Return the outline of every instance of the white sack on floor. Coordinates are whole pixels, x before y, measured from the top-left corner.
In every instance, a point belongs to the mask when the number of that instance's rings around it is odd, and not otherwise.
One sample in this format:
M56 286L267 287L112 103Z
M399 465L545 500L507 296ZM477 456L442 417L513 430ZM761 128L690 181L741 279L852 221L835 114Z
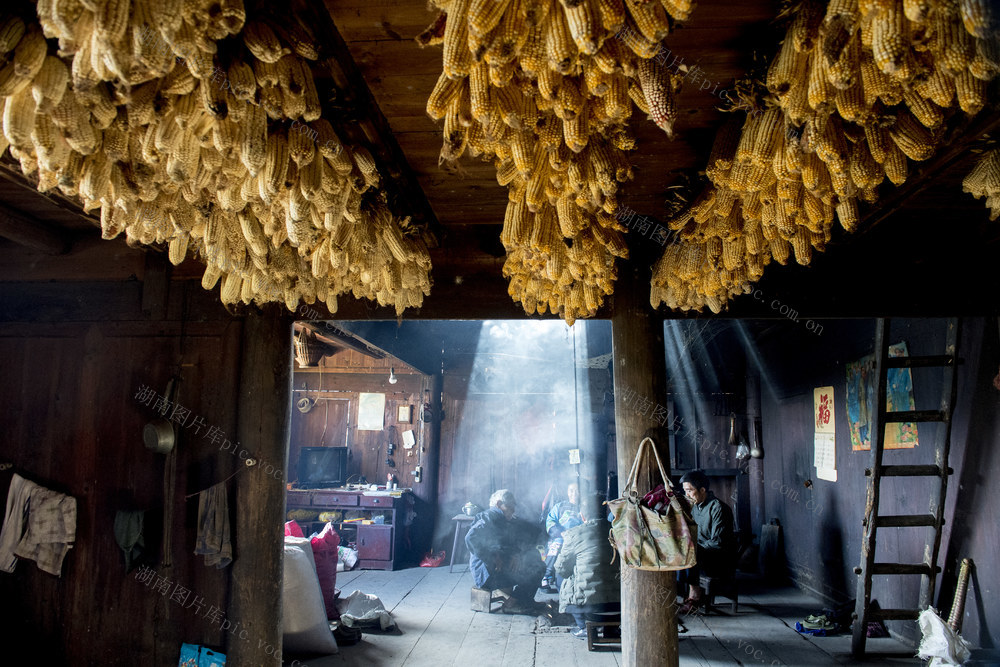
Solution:
M923 636L919 646L918 657L930 660L927 667L935 667L947 665L960 665L970 658L971 653L969 643L951 629L937 614L933 608L929 607L918 616L918 624Z
M338 646L329 625L309 539L285 536L283 566L283 651L290 652L331 654L338 652Z
M356 590L348 596L340 599L338 607L340 611L342 623L350 627L379 626L381 630L385 630L396 625L391 615L377 596L363 593L359 590Z

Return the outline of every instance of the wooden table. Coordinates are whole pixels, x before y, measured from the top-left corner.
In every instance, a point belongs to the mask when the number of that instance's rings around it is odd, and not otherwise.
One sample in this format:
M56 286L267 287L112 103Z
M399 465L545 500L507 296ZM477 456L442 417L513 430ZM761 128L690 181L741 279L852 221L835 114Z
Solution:
M451 518L455 525L454 538L449 567L449 572L453 572L453 567L456 555L460 529L463 523L468 524L466 527L466 533L471 526L471 522L474 521L475 517L466 515L463 512Z

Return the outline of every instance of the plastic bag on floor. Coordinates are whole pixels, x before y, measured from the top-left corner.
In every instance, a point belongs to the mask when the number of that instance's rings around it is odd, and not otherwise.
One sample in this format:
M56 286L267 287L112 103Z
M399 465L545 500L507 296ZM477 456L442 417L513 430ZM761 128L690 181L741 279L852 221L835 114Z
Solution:
M358 589L347 596L340 599L339 606L341 617L341 622L350 627L378 627L383 631L393 627L395 623L391 615L377 596L363 593Z
M296 652L330 654L339 652L337 645L328 623L309 538L286 537L284 546L282 602L283 606L283 647L285 651Z
M960 665L970 658L970 645L938 616L937 611L929 607L918 616L918 624L923 637L919 645L918 656L923 659L930 659L927 667L934 667L948 665Z

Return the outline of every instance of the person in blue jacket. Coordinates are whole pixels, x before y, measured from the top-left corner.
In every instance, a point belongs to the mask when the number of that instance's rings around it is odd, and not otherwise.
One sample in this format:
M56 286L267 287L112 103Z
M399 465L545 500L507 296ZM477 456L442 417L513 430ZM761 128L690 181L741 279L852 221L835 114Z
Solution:
M535 608L534 599L538 581L545 568L537 550L541 531L536 526L515 518L516 501L513 493L507 489L499 489L490 497L490 508L477 514L465 538L466 545L470 554L470 568L475 586L487 590L510 590L510 595L501 610L507 613L532 613Z
M545 566L545 575L541 582L541 591L546 592L559 592L559 582L556 577L555 564L564 542L563 535L565 531L582 523L579 506L579 485L574 482L567 485L567 499L552 506L546 517L545 528L549 538L546 555Z

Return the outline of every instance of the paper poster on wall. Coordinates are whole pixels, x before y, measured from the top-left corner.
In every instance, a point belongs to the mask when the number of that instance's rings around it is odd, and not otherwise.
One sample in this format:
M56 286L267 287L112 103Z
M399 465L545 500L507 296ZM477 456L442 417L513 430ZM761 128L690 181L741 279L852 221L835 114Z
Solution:
M833 395L834 397L834 388L830 386L814 388L814 420L816 433L835 433L834 408Z
M402 433L403 444L405 448L408 449L412 448L415 444L415 438L413 430L407 430Z
M814 465L819 479L836 482L837 478L835 450L835 435L834 388L830 386L814 388L814 411L813 416L815 432L814 439Z
M367 430L380 431L384 429L385 394L381 393L359 393L358 420L357 430Z
M814 437L814 462L817 472L817 477L824 480L836 482L837 478L835 448L835 434L829 433L816 433Z
M847 379L847 413L853 450L871 450L871 430L875 423L875 387L877 380L874 373L874 355L869 355L855 362L850 362L846 365ZM886 405L887 411L905 411L914 409L913 385L910 368L888 369ZM888 423L885 430L884 449L914 448L919 444L916 423ZM889 346L889 357L904 357L909 355L905 341Z

